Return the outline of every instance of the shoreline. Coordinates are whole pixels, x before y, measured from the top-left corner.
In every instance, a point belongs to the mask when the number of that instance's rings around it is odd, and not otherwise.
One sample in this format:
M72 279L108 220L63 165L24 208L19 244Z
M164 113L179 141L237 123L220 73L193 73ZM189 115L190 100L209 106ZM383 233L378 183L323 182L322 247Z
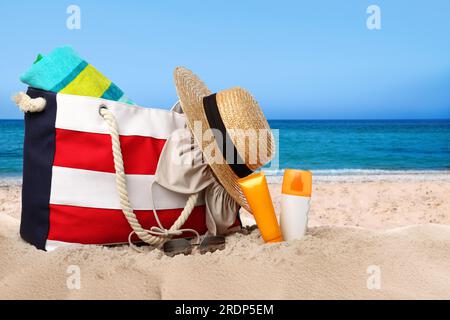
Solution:
M363 182L386 181L450 181L450 170L358 170L352 170L345 169L341 170L335 170L313 171L313 182ZM281 183L283 177L281 173L276 175L267 175L268 183Z
M395 170L349 169L331 169L329 170L313 170L313 182L364 182L387 181L450 181L450 170ZM7 187L22 186L22 175L0 175L0 188ZM278 170L275 172L265 171L268 184L281 184L283 177L283 170Z

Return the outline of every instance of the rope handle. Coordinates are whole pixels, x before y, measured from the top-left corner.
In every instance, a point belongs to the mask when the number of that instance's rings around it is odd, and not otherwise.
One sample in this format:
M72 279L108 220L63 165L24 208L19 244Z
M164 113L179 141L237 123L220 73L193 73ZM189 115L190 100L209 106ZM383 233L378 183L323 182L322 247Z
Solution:
M30 97L30 96L23 92L18 93L12 97L13 102L18 106L21 111L25 113L30 112L40 112L44 110L46 105L46 101L45 99L41 97L35 98L34 99Z
M143 241L151 245L159 245L163 243L173 235L180 235L184 232L191 232L195 234L199 243L200 236L197 231L193 229L180 229L190 215L199 197L198 193L190 195L183 210L178 218L168 230L163 227L156 212L152 191L153 183L150 187L153 211L158 227L153 227L149 230L142 227L137 218L129 201L126 178L122 155L117 122L112 112L103 104L99 108L99 112L108 126L112 142L112 148L116 178L116 187L119 194L122 211L133 231L129 234L128 240L131 245L131 236L135 234Z

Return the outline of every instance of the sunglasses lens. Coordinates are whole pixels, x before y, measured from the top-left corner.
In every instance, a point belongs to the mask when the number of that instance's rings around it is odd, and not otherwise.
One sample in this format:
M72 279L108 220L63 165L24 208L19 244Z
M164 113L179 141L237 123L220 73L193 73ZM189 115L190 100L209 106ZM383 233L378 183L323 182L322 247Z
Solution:
M201 243L198 248L201 254L203 254L207 252L213 252L217 250L223 250L225 247L225 237L223 236L206 236Z
M176 239L168 241L163 244L163 250L166 255L170 256L174 256L179 254L183 254L187 255L191 253L192 252L192 248L191 244L188 240L181 238L180 239Z

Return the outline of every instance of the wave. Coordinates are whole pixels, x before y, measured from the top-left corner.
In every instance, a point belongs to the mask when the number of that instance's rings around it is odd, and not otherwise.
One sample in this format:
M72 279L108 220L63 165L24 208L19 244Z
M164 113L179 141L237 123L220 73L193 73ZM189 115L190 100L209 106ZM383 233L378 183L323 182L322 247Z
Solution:
M0 189L1 187L20 186L22 183L22 177L18 176L0 176Z
M396 180L443 181L450 181L450 170L446 169L438 170L393 170L371 169L353 169L348 168L344 169L324 169L312 170L314 181L372 181L387 180L392 181ZM22 177L18 175L10 175L4 176L0 175L0 187L14 186L21 185L22 181ZM279 169L275 170L271 169L266 170L262 169L267 177L268 183L281 183L285 169Z
M438 170L432 170L428 169L420 170L415 169L401 170L391 169L393 170L383 169L357 169L345 168L343 169L316 169L310 170L316 175L365 175L369 174L373 175L396 174L450 174L450 170L446 169ZM269 176L278 175L283 175L285 169L280 169L272 170L274 169L264 170L263 168L264 173Z
M316 181L367 181L390 180L421 180L419 181L430 180L432 181L437 180L443 180L450 181L450 170L445 169L441 170L393 170L371 169L353 169L347 168L345 169L325 169L311 170L313 174L313 179ZM281 183L284 171L282 168L277 170L264 170L268 180L271 183Z

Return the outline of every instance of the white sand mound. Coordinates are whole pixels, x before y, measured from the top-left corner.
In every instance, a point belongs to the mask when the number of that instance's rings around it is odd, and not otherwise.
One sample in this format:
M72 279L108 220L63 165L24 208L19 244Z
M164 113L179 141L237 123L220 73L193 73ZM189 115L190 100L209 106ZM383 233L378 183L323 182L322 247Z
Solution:
M450 299L450 226L432 224L412 226L382 231L348 227L321 227L310 229L308 235L301 240L288 243L264 245L257 229L248 235L236 234L227 238L227 246L225 250L204 255L197 254L168 258L156 249L145 253L137 253L125 246L112 248L90 246L46 252L40 251L20 240L18 234L19 220L0 213L0 299L133 299L325 299L441 298ZM69 265L79 265L81 289L68 289L66 281L72 275L66 272ZM380 289L368 289L367 284L369 276L372 284L380 283ZM377 270L372 276L367 271Z

